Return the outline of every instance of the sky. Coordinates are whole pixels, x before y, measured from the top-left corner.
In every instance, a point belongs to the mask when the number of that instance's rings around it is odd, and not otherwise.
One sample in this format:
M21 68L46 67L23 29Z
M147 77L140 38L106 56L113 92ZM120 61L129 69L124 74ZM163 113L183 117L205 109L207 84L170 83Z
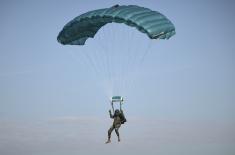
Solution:
M108 0L86 1L76 0L59 1L0 0L0 15L1 19L0 40L0 153L5 155L26 154L54 154L58 155L71 154L109 154L113 151L117 154L120 149L122 154L184 154L222 154L231 155L235 153L235 112L235 68L235 47L234 40L235 30L234 9L235 3L231 0L202 0L194 1L178 0L174 1L164 0L151 0L147 1L135 0ZM116 4L124 5L133 4L146 7L160 12L172 21L176 28L176 35L168 40L151 40L133 28L120 24L109 24L102 28L93 39L89 39L84 47L72 46L63 46L57 42L57 36L65 24L77 16L85 12L96 9L110 7ZM116 94L124 96L125 101L123 108L128 121L121 129L121 143L117 143L114 135L112 145L104 145L108 129L112 122L107 115L110 108L109 97ZM113 54L106 55L104 51L112 51ZM108 56L109 61L105 61Z

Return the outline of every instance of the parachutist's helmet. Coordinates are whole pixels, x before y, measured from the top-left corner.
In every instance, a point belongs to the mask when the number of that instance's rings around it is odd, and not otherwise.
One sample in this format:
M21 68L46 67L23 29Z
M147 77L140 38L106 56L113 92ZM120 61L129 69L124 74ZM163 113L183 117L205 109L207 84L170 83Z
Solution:
M115 111L115 115L119 114L120 112L117 108Z

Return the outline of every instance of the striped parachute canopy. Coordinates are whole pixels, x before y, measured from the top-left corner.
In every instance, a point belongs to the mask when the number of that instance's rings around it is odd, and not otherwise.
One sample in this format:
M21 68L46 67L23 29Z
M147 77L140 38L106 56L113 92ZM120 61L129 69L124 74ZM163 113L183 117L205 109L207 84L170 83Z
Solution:
M84 45L88 38L93 38L101 27L109 23L115 22L116 23L123 23L129 26L134 27L143 33L147 34L150 39L168 39L175 34L175 28L171 21L159 12L150 10L150 9L134 5L115 5L115 6L108 8L101 9L90 11L79 16L75 18L65 25L61 32L58 34L57 40L62 44L67 45L65 44L74 45Z

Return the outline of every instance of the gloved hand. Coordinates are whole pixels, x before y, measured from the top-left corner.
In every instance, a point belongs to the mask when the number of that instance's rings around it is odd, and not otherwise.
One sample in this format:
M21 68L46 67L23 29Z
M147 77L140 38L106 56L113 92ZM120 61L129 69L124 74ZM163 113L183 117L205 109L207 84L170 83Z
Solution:
M111 114L111 110L109 110L110 115Z

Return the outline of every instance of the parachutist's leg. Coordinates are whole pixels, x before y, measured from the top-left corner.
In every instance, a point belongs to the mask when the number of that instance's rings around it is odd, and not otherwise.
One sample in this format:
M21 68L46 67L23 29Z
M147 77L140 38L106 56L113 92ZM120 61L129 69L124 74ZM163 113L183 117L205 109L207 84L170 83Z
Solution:
M119 133L118 128L115 128L116 135L119 137Z
M110 143L111 141L111 134L114 129L114 128L113 124L108 131L108 139L106 143Z
M110 139L111 138L111 134L114 129L114 127L112 125L108 131L108 138Z
M120 138L118 129L120 128L115 128L115 131L118 138L119 143L120 142Z

